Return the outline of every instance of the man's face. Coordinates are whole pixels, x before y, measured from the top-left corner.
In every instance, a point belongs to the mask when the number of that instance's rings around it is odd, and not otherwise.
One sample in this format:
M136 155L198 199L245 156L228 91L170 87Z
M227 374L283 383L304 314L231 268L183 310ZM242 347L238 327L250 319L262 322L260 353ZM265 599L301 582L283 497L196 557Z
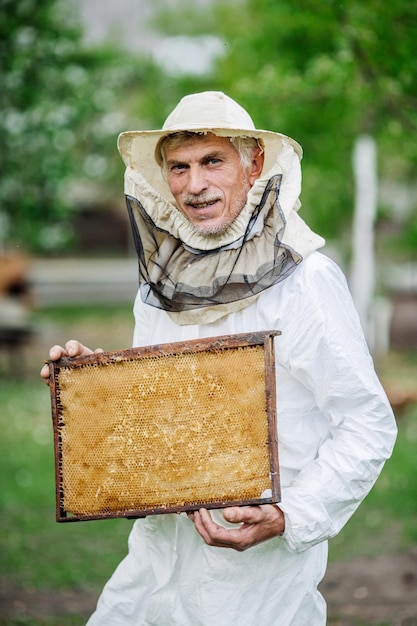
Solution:
M187 140L178 147L166 147L166 162L167 182L180 210L201 234L211 235L223 232L234 220L245 205L248 191L260 174L261 167L255 158L248 170L243 169L239 154L228 138L209 134Z

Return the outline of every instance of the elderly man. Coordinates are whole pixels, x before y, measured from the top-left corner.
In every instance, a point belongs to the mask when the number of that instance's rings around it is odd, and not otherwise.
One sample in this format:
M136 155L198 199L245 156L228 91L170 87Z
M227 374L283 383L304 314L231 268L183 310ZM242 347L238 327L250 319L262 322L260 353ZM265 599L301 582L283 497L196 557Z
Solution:
M326 568L327 540L337 534L370 490L392 450L397 430L390 406L378 380L343 275L334 263L317 251L325 242L308 228L298 214L301 185L301 147L282 134L256 129L247 112L223 93L207 92L184 97L167 119L162 130L121 133L118 147L126 164L125 191L139 258L140 288L135 304L134 346L269 329L282 331L276 339L276 361L282 501L277 505L232 507L219 511L200 510L188 515L157 515L136 521L129 537L129 552L105 587L88 626L256 626L319 626L326 623L326 605L317 588ZM64 348L56 345L50 352L51 359L92 353L77 341L69 341Z

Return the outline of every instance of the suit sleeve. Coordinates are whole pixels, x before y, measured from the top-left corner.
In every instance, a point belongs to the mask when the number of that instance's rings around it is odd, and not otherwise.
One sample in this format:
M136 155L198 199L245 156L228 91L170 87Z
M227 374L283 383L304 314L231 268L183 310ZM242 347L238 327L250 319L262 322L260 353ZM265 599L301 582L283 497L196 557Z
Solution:
M315 457L295 477L291 485L283 490L281 505L286 517L286 530L284 536L290 550L299 552L336 535L354 512L373 486L393 448L397 430L394 416L385 393L377 377L345 279L340 269L329 260L320 266L313 266L301 275L288 307L295 312L293 320L285 325L286 340L280 356L284 365L299 382L310 391L320 412L325 415L331 426L328 438L321 444Z

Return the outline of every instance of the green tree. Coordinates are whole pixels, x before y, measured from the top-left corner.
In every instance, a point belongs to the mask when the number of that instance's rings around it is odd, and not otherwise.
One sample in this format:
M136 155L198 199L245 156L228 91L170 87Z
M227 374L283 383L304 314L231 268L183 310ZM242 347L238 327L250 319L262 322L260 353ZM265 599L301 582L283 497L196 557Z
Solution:
M357 137L365 133L373 136L377 142L379 154L379 174L382 179L407 180L416 178L417 146L415 139L417 124L417 73L415 69L414 51L417 38L417 6L405 0L395 0L388 5L380 0L341 2L313 0L234 0L226 3L216 0L204 14L192 10L191 2L184 5L172 15L164 5L159 19L160 27L171 34L187 31L191 34L215 33L224 41L225 55L217 64L212 75L201 79L184 78L179 81L178 88L222 88L248 108L258 126L283 132L298 140L304 149L303 215L312 226L329 238L340 237L349 232L353 202L352 149Z
M7 239L32 250L52 250L62 248L71 237L70 218L75 205L71 187L75 181L94 181L102 188L117 177L120 186L122 168L117 157L115 145L117 134L125 128L127 113L120 104L129 98L129 83L139 85L142 78L139 63L112 49L88 50L82 45L82 32L74 16L71 3L60 0L1 0L0 39L0 64L1 96L0 137L2 148L0 155L0 209L2 240L7 230Z

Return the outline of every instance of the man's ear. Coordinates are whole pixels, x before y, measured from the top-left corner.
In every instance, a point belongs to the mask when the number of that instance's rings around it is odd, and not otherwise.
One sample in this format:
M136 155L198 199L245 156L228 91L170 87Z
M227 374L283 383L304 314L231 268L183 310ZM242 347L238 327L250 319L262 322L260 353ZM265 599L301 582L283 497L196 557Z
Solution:
M250 170L249 175L249 181L252 187L254 183L260 176L262 172L264 161L264 152L263 148L259 147L254 152Z

